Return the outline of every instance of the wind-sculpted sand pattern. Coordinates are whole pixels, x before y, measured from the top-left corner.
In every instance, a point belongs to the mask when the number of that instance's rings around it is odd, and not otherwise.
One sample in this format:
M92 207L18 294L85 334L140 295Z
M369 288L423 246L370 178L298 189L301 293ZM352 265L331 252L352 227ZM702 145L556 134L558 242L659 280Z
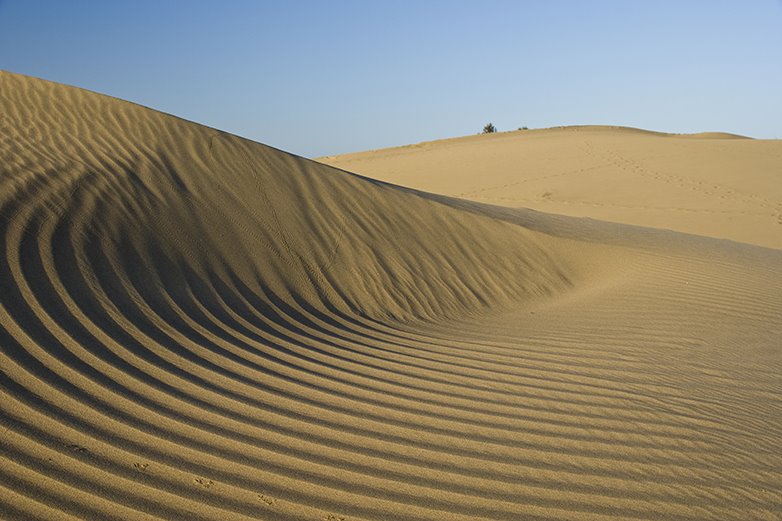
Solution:
M709 239L493 207L426 194L363 178L132 104L40 80L0 72L0 517L7 519L379 520L556 519L778 519L782 501L782 252Z

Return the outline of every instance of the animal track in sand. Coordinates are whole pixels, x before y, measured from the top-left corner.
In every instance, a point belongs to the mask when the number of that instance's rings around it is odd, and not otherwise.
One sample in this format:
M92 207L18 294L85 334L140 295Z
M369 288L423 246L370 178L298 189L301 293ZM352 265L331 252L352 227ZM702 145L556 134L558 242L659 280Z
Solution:
M274 498L261 493L257 494L258 499L264 503L269 506L273 505L277 500Z
M779 203L757 194L742 192L732 187L718 184L708 184L703 181L693 179L648 168L636 161L628 158L613 150L608 149L598 150L590 143L586 148L587 154L607 160L611 164L625 171L633 173L641 177L653 179L669 184L673 183L683 189L700 192L707 196L719 195L720 198L747 202L763 208L769 208Z
M211 480L210 480L203 478L194 478L193 482L207 489L212 487L215 483Z

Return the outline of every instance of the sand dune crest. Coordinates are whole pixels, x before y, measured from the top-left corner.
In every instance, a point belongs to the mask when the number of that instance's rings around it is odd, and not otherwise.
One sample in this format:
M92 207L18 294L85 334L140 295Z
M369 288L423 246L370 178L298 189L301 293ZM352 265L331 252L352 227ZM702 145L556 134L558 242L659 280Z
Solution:
M782 491L782 352L782 252L711 239L491 206L407 189L355 175L129 103L73 88L3 72L0 76L0 426L0 517L11 519L175 519L372 520L395 519L775 519Z

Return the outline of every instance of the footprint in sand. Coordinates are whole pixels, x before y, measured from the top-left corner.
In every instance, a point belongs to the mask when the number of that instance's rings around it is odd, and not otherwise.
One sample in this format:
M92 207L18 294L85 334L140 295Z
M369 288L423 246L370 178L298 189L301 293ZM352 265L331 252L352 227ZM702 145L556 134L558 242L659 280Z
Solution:
M268 496L264 494L257 494L258 499L262 502L269 506L274 505L272 504L276 503L276 499L272 497Z

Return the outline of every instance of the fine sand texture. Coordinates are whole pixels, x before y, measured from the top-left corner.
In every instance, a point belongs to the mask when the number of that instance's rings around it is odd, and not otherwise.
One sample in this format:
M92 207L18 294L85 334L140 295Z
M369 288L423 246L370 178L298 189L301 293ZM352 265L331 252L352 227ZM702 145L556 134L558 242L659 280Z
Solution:
M756 140L725 133L677 135L621 127L578 126L478 135L366 152L321 158L322 162L368 176L434 193L502 206L530 208L546 212L673 230L782 249L782 140Z
M782 501L782 251L672 232L502 207L421 192L362 177L126 102L70 87L3 72L0 81L0 519L15 520L554 520L779 520ZM689 145L762 146L748 140L659 138L641 134L637 139L685 144L679 155L697 168L703 155L688 156ZM774 203L774 193L726 193L738 205ZM627 146L639 154L643 147L628 135ZM692 201L701 201L701 188L692 188Z

